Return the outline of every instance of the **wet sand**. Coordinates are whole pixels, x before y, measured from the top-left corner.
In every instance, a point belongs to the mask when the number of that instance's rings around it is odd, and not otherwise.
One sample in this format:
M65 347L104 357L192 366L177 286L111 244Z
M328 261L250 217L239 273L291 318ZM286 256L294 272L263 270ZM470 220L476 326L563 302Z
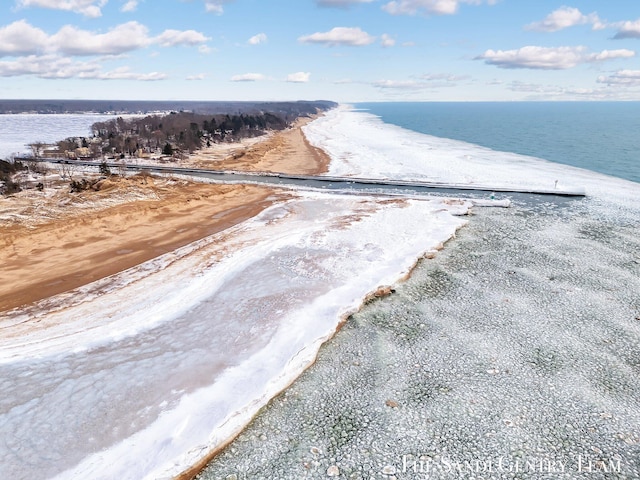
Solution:
M285 198L286 194L276 189L242 185L213 185L138 176L109 182L108 187L98 192L89 191L71 195L65 191L50 197L31 192L22 192L12 198L0 199L4 213L0 223L0 311L5 311L44 299L116 273L227 228L255 215L275 201ZM311 119L301 119L294 128L267 136L246 146L234 146L235 153L228 157L229 145L220 146L226 160L209 160L216 147L196 153L192 159L210 168L213 164L222 169L275 171L305 174L326 172L329 161L328 156L308 144L300 128Z

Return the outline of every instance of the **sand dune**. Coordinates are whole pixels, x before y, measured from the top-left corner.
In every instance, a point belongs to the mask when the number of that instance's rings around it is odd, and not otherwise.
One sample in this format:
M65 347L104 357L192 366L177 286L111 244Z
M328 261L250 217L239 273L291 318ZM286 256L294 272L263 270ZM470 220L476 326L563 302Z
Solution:
M100 190L69 194L65 184L56 194L27 191L2 200L0 248L0 312L13 309L77 287L118 272L234 225L258 213L273 202L286 196L284 192L264 187L241 185L212 185L143 176L137 176L124 179L115 177L104 184ZM220 145L198 152L188 161L209 168L260 171L275 171L306 174L326 172L329 160L327 155L308 144L300 128L310 119L302 119L294 128L239 145Z

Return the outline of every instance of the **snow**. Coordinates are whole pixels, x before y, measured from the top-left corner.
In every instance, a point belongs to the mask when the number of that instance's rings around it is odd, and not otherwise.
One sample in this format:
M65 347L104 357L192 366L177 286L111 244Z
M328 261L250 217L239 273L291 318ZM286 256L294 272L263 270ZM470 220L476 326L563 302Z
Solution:
M170 478L189 468L241 430L267 401L293 381L313 361L321 344L331 337L342 320L360 306L366 294L404 278L422 255L439 247L462 226L471 202L432 198L392 198L311 192L298 189L287 202L276 204L246 222L116 275L42 303L39 310L15 311L0 317L0 423L5 441L0 444L0 478L40 478L147 479ZM386 125L373 115L341 106L303 128L311 142L329 152L333 160L328 174L549 189L555 185L584 186L593 200L607 202L638 201L638 185L591 172L449 140L435 138Z
M299 192L294 199L275 205L242 224L66 296L40 314L13 312L0 321L4 333L0 342L0 368L4 395L0 417L4 432L20 446L0 445L0 475L7 478L168 478L184 470L239 431L266 402L293 381L313 361L320 345L330 337L345 316L358 309L366 294L406 276L417 259L451 237L466 222L458 216L467 212L470 203L441 199L405 200Z
M327 175L360 177L378 179L413 180L484 186L501 188L553 190L557 188L571 190L585 188L587 195L623 203L638 196L636 183L578 168L546 161L538 158L494 150L465 142L422 134L384 123L379 117L348 105L342 105L302 128L311 144L328 152L332 160Z

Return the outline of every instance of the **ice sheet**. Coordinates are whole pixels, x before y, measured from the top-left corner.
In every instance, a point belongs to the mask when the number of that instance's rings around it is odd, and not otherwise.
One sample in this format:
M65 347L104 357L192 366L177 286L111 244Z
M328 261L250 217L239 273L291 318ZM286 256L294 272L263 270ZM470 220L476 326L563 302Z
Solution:
M78 295L62 295L40 314L14 312L0 321L0 383L3 393L0 403L0 423L5 441L0 444L0 478L25 478L168 478L181 472L242 428L262 405L299 375L313 360L320 345L332 335L343 316L359 307L364 296L381 285L392 283L407 274L418 257L447 240L465 221L457 215L465 213L470 204L443 200L401 200L300 192L295 199L273 206L248 222L85 289Z

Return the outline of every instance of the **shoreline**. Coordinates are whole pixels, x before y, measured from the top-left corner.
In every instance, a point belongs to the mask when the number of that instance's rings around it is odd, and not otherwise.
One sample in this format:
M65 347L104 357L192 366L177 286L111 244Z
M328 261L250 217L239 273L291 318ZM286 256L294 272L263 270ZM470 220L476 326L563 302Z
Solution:
M318 116L298 118L292 128L269 135L261 141L255 142L249 141L242 149L233 149L221 160L218 155L216 147L202 149L192 155L190 161L200 167L221 170L235 170L239 171L318 175L328 172L331 160L328 154L321 149L311 145L301 128L320 117Z
M399 294L367 304L347 322L341 322L329 337L331 342L324 341L319 353L308 369L288 387L283 389L253 416L248 427L239 429L239 436L223 450L214 449L211 471L202 472L197 478L257 477L292 479L311 475L319 477L332 476L338 472L343 476L357 476L358 472L375 477L392 475L392 469L402 479L401 465L395 460L403 455L431 455L438 452L439 432L446 432L445 452L451 451L462 461L479 457L486 452L499 451L493 438L505 449L513 444L513 427L520 435L530 433L518 416L520 404L530 408L549 425L553 424L544 412L554 412L563 405L561 400L576 390L562 392L565 374L579 377L580 371L571 370L574 360L575 341L565 345L559 344L567 333L582 330L588 323L578 323L579 329L575 328L576 311L590 312L593 307L589 303L593 289L591 264L579 270L576 265L567 265L575 248L596 247L594 256L588 248L575 255L584 260L593 257L599 264L620 264L620 258L611 259L611 248L601 252L602 243L622 251L621 258L628 254L615 243L616 239L632 236L628 226L609 235L601 230L609 225L599 215L603 209L597 198L588 198L583 202L569 202L558 210L548 204L525 205L495 214L482 213L470 223L475 227L472 233L462 230L453 245L435 258L410 268L407 282L398 286ZM156 328L153 313L146 313L145 302L165 311L162 302L166 297L178 298L187 305L194 305L184 298L202 298L202 312L216 312L216 317L236 320L225 323L223 336L232 338L234 325L245 313L258 312L258 317L249 317L248 325L256 325L256 319L264 320L265 306L270 305L275 316L280 317L278 302L272 302L273 292L283 277L273 274L290 272L304 284L306 280L300 273L307 272L317 280L327 277L317 275L319 264L309 260L314 254L290 257L286 252L287 243L271 245L280 256L280 261L275 261L272 253L258 254L259 250L243 250L242 258L229 258L229 254L236 250L232 245L251 245L252 241L261 238L270 243L269 238L284 241L281 234L271 236L261 228L259 232L245 231L245 240L220 246L220 253L211 255L211 251L202 250L180 266L184 273L181 277L175 274L178 262L144 288L136 290L149 299L137 303L138 314L130 310L122 325L108 323L104 338L91 332L93 325L77 310L62 311L58 318L72 317L95 343L83 342L80 337L60 338L53 347L51 357L66 351L62 342L77 344L80 358L89 350L93 358L85 363L103 363L94 358L113 344L117 358L123 358L124 351L116 350L115 344L127 338L134 329ZM364 255L372 261L387 257L376 252L376 245L383 246L383 252L393 252L395 260L390 262L397 267L399 260L411 256L397 250L407 241L419 237L421 246L430 241L427 226L439 222L435 217L427 221L425 215L418 215L412 223L397 219L404 209L390 209L388 216L377 217L365 226L368 213L357 201L347 209L340 211L335 202L343 202L337 198L328 202L324 211L316 206L309 206L304 216L301 199L289 202L290 209L275 204L251 224L276 227L281 220L296 212L317 229L317 235L306 234L300 238L319 239L319 245L331 252L345 251L322 242L323 235L332 230L335 234L348 226L350 231L348 238L357 239L356 257ZM116 448L94 454L104 459L111 458L117 463L101 472L106 479L108 472L124 468L134 477L137 467L130 462L143 457L152 464L162 465L171 455L181 437L195 442L201 432L187 419L193 417L204 430L211 431L204 420L218 419L208 407L211 400L229 402L229 397L253 399L249 394L262 391L253 381L250 387L229 388L229 383L207 385L213 387L195 399L188 393L169 394L165 388L163 400L177 396L193 409L169 409L164 412L172 421L168 430L151 423L152 430L139 430L141 436L128 437ZM221 348L202 343L199 337L216 335L193 335L213 327L208 322L194 329L198 309L189 308L179 317L172 317L175 321L156 325L170 331L158 352L166 352L164 345L169 342L176 352L200 352L202 362L166 364L159 357L153 362L147 362L146 355L138 359L138 347L127 355L127 369L133 371L137 362L154 368L141 370L142 376L126 375L135 384L145 377L146 387L141 405L155 406L154 393L169 371L174 377L196 379L208 373L204 363L211 363L206 352L219 351L238 356L236 346ZM566 396L554 397L544 382L558 370L552 369L540 378L529 379L526 384L533 387L525 390L541 391L541 397L559 402L550 408L545 403L541 413L534 409L539 405L530 398L518 396L517 382L523 379L522 372L532 368L527 361L519 362L532 352L531 337L536 346L557 356L566 351L573 352L562 358L562 365L570 369L560 369L554 385ZM602 317L615 319L614 324L606 326L613 341L622 321L627 328L628 319L620 319L620 305L628 305L638 280L634 278L622 295L615 292L615 287L604 274L596 279L597 291L603 291L597 308L612 308L617 314ZM201 278L206 269L194 273L192 266L205 258L211 258L205 264L212 265L223 259L229 263L220 266L220 273L237 268L236 263L251 258L260 258L261 266L249 262L246 274L237 276L237 281L220 284L220 299L211 277ZM108 391L121 391L123 386L129 389L129 379L124 383L115 377L104 386L88 375L88 383L72 383L80 393L90 384L99 387L96 399L109 398ZM253 372L253 367L263 368L286 343L281 339L242 366ZM169 462L174 466L197 465L187 470L187 475L193 475L200 465L195 451L202 453L205 441L184 450L179 462ZM111 297L114 310L102 310L90 319L97 325L104 319L122 317L118 300L137 297L124 291ZM365 262L349 268L351 256L347 255L341 261L339 271L358 271L361 278L380 278L380 269L370 270ZM622 417L630 425L636 425L624 410L633 408L624 405L616 410L599 396L600 391L589 391L589 398L597 398L602 411ZM459 448L477 432L496 431L498 435L477 446L482 440L470 440L474 449L470 452ZM296 295L297 287L284 287L286 298L295 298L309 307L303 317L316 319L319 311ZM507 416L496 418L490 403L496 398L508 398ZM102 461L97 458L84 457L75 472L90 472ZM78 419L104 415L110 410L101 408L100 403L89 402L90 416L79 414ZM36 377L43 375L54 377L59 368L52 362L46 370L38 371L37 362L26 366L34 368ZM120 408L120 416L111 419L113 425L128 418L141 410ZM7 432L23 424L38 426L33 421L12 417L7 425ZM304 242L291 244L291 251L314 252L314 246ZM296 331L298 315L278 328L278 332ZM62 447L73 453L72 443L56 442L50 445L52 452L60 454ZM23 372L8 368L4 371L7 378L15 378L18 385L22 385ZM603 437L613 431L603 432L601 447L604 452L613 452L617 446ZM582 350L590 351L590 339L601 338L601 330L590 331ZM606 364L609 344L603 343L594 350ZM287 235L300 230L301 223L282 223ZM622 378L622 392L635 398L636 392L627 388L630 381ZM574 293L572 281L577 275L583 283L577 285L587 293ZM316 374L327 362L325 351L329 351L329 362L334 362L333 369ZM319 223L313 224L313 218L326 220L327 213L336 217L324 227ZM332 299L338 304L349 305L350 298L333 295ZM557 318L569 322L566 328L554 329ZM618 433L633 441L622 428L625 422L618 422ZM552 233L544 231L545 219L554 224ZM239 336L244 346L246 334L256 334L252 327ZM227 418L234 428L240 419L238 415ZM383 225L396 225L384 236L381 229ZM280 410L280 416L270 417L273 404ZM527 320L525 314L539 315L532 324ZM106 306L110 292L96 304ZM212 446L222 436L207 437ZM621 379L620 372L610 365L616 379ZM81 413L86 402L73 404ZM233 410L248 416L242 405ZM198 289L209 293L210 297L199 297ZM255 299L246 303L237 299L252 297L256 293ZM159 439L164 444L160 451L154 446ZM19 399L22 388L15 387L15 397ZM582 378L582 382L574 388L584 388L587 379ZM76 352L63 353L70 361ZM20 346L21 352L39 352ZM528 339L520 350L519 338ZM623 301L611 302L610 296L619 297ZM352 343L343 343L345 336L351 336ZM624 343L616 345L616 351L628 346ZM522 303L536 308L522 310ZM260 335L271 338L267 332L260 329ZM481 390L486 384L497 390ZM178 435L173 433L177 424L181 425ZM535 243L533 239L537 234L543 241ZM156 334L139 336L152 340ZM185 341L188 349L174 343ZM86 303L86 313L95 307ZM493 217L504 217L505 221L494 221ZM578 296L575 302L568 300L574 294ZM455 434L462 431L459 444ZM350 279L349 284L357 283L362 280ZM588 411L585 415L595 415L598 411ZM305 383L310 375L314 380L309 384ZM451 417L447 413L452 407L455 411ZM177 469L166 469L176 476ZM491 332L484 340L481 335L486 332ZM533 358L545 362L545 356ZM511 379L516 383L503 387ZM477 395L469 401L469 392ZM76 430L82 439L84 430ZM534 327L536 335L528 337ZM200 411L196 405L208 406ZM188 423L190 429L181 436ZM505 247L510 255L502 255ZM591 370L597 379L598 370ZM137 315L145 317L139 323ZM547 301L554 308L546 308ZM623 352L621 361L629 353ZM459 381L464 388L456 388ZM85 452L84 447L74 453ZM514 324L514 319L525 317ZM78 373L73 368L74 380ZM570 229L571 235L561 228ZM638 268L631 264L627 269ZM561 425L567 421L560 418ZM532 442L540 440L534 436ZM591 209L586 216L587 206ZM31 337L28 341L35 345Z
M215 185L193 182L172 182L152 177L132 176L121 181L132 185L121 186L117 179L101 192L84 192L74 197L71 204L62 208L56 207L52 219L43 214L39 223L4 222L6 226L0 235L0 261L3 265L0 275L0 313L28 305L122 271L169 251L223 230L251 218L274 202L288 198L288 194L277 188L246 185ZM292 129L275 133L250 144L236 147L245 152L239 159L229 158L229 149L222 148L224 160L208 160L207 148L195 153L189 161L225 169L232 163L234 169L253 171L264 169L286 173L317 174L326 172L330 159L325 153L308 143L301 128L313 118L301 118ZM47 209L47 204L69 202L58 198L51 198L33 193L35 197L19 207L13 217L29 217L33 212ZM118 195L123 188L130 195L117 205L98 206L107 198ZM87 211L85 203L99 205L93 210ZM14 199L0 199L9 208L8 202L17 203Z
M513 473L515 462L552 465L559 470L520 469L521 478L534 480L545 474L606 474L602 467L614 465L618 474L632 479L640 475L637 401L640 393L631 364L637 361L638 327L637 293L640 289L639 266L632 261L640 243L626 215L603 218L599 202L589 199L552 209L542 205L517 204L513 209L481 209L453 242L433 259L420 262L406 282L396 285L396 294L369 304L351 318L319 352L316 362L288 389L271 400L240 435L195 478L205 480L224 478L322 478L335 475L346 478L396 478L400 480L432 475L455 476L457 463L470 475L502 475L497 470L467 471L465 465L502 464L505 476Z
M249 221L187 249L177 262L171 254L136 269L139 279L130 272L83 299L70 298L53 313L36 319L40 328L23 337L8 338L12 332L28 331L23 323L6 330L1 367L4 378L15 378L6 394L18 404L25 404L33 387L43 391L28 411L28 418L8 412L1 418L12 436L26 425L39 432L43 422L57 426L62 419L48 406L62 402L83 421L65 428L65 438L42 437L57 462L32 465L30 472L41 479L45 472L65 473L66 478L87 475L97 478L134 477L171 477L198 463L200 456L244 427L256 412L312 362L321 343L332 337L343 314L351 314L363 301L365 294L406 275L413 268L414 259L447 240L463 223L470 204L450 205L441 200L386 200L308 192L281 204L276 204ZM95 439L90 451L85 447L94 434L87 424L104 417L116 431L135 422L139 428L122 436ZM6 476L20 468L16 452L0 449ZM55 386L71 383L77 396ZM361 272L357 279L344 274L349 271ZM392 241L399 236L407 240L398 246ZM101 399L119 398L112 404Z
M275 201L286 198L286 194L267 188L252 186L228 186L188 184L166 188L157 201L152 199L126 203L80 216L54 221L32 229L15 227L4 233L1 238L0 261L4 265L0 274L0 312L26 306L36 302L77 288L120 272L218 232L254 216Z

